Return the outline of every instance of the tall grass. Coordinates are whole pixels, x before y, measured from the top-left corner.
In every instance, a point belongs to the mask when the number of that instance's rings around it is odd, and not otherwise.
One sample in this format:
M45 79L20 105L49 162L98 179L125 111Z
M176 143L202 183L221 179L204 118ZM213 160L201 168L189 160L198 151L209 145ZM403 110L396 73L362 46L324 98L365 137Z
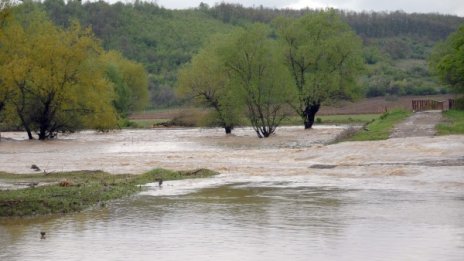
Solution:
M446 122L438 125L437 126L436 128L439 135L461 134L464 134L464 111L462 110L451 110L443 113L446 118Z

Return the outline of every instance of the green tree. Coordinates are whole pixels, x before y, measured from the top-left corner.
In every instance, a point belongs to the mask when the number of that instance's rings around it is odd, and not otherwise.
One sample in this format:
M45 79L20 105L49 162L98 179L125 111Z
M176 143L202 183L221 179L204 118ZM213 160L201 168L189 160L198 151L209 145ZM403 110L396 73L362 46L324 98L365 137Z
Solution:
M11 15L11 5L10 1L6 0L0 0L0 37L2 37L4 29L8 20L10 19ZM0 89L0 123L1 121L1 116L2 112L6 107L6 102L11 94L11 92L10 88L3 87L1 88Z
M102 60L106 65L106 76L113 85L116 96L114 101L114 105L120 115L124 117L135 111L144 109L148 102L148 76L144 68L141 64L126 59L119 53L115 51L110 51L102 55Z
M275 42L269 38L269 28L262 24L255 24L248 27L238 29L232 33L221 52L222 58L228 71L229 76L234 90L241 94L242 98L248 109L247 115L251 123L259 138L268 137L275 132L280 123L287 115L284 106L288 101L292 99L292 90L289 86L290 80L290 75L285 66L281 63L277 46Z
M351 97L358 93L357 79L363 67L361 41L350 28L348 24L344 23L334 11L322 11L315 14L304 16L298 19L291 19L280 17L276 22L278 33L283 45L286 63L293 77L294 85L298 93L297 98L291 105L304 122L305 129L311 128L314 122L314 118L322 103L332 99Z
M29 138L33 138L32 132L36 133L41 140L55 137L58 132L72 131L82 128L108 129L116 125L117 118L111 103L114 94L110 83L106 80L103 64L98 60L103 51L89 29L83 29L75 22L66 30L55 27L40 11L33 11L26 21L13 21L3 28L0 38L0 84L2 89L11 89L13 94L7 102L12 104L19 119L27 133Z
M222 40L218 37L211 40L209 45L208 45L192 58L192 61L181 69L178 75L177 91L180 97L192 98L200 105L213 108L217 124L225 129L226 134L231 133L233 128L238 122L240 117L241 103L236 94L231 87L225 65L218 55L218 47L217 43Z
M449 36L445 42L436 45L436 46L430 60L430 65L433 71L439 76L442 81L450 87L452 91L462 94L464 93L464 24L454 33Z

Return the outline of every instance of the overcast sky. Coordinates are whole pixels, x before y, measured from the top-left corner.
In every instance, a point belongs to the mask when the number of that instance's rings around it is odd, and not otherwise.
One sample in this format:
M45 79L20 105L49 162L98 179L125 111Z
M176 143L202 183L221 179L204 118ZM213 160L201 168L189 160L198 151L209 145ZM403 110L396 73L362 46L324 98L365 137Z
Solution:
M299 9L308 7L311 8L322 8L331 7L339 9L361 11L392 11L401 10L409 13L413 12L426 13L437 13L458 15L464 18L464 0L227 0L223 2L233 3L238 3L244 6L253 6L258 7L261 5L265 7L276 8L288 8ZM196 1L184 0L152 0L159 5L169 9L181 9L193 7L198 7L201 2L206 3L212 7L216 3L222 2L221 0L200 0Z

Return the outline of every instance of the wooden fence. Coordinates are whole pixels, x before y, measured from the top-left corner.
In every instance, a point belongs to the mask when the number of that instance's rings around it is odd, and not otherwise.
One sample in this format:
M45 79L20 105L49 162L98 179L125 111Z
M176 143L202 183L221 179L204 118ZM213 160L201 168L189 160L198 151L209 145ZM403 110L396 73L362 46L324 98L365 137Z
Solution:
M436 110L444 110L444 101L426 100L412 100L412 107L413 111L417 111Z
M456 103L454 99L449 99L449 109L452 109L456 107Z

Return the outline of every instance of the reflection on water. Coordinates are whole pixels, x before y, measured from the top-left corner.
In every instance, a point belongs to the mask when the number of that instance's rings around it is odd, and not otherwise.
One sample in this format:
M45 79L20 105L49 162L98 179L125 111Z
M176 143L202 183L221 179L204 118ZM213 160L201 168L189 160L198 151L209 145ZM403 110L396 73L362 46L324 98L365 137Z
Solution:
M98 208L67 216L8 220L0 220L0 260L256 260L461 260L464 255L464 194L424 193L404 190L352 189L333 187L293 186L289 180L263 183L251 180L236 183L223 180L216 183L207 183L193 190L174 190L169 188L169 182L162 188L148 186L145 192L137 196L117 201L104 208ZM41 241L39 233L47 230L47 239Z

